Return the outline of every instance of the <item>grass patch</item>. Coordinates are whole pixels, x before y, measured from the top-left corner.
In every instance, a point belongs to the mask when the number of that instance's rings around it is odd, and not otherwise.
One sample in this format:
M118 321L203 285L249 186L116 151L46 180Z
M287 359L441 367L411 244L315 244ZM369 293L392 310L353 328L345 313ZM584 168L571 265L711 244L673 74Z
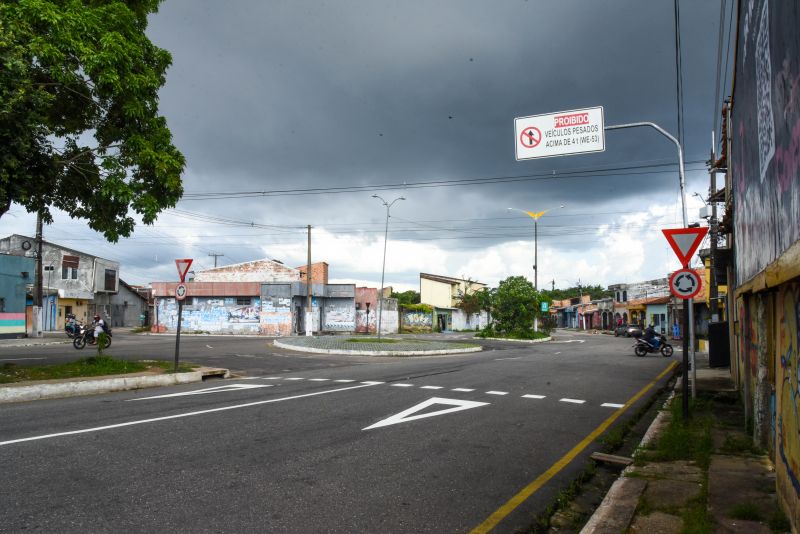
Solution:
M771 516L768 521L768 527L774 532L791 532L791 524L790 522L784 513L777 505L775 510Z
M392 339L388 338L367 337L361 338L356 337L352 337L345 340L346 342L353 343L369 343L392 344L401 342L401 340ZM407 341L413 341L412 339Z
M761 521L764 519L757 506L752 503L747 502L745 503L740 503L734 506L729 512L729 516L734 519L752 521Z
M150 332L151 328L152 327L146 326L139 326L141 327L136 327L131 329L131 333L141 333Z
M173 368L173 364L169 362L153 361L134 361L118 360L106 355L88 357L69 363L32 367L21 367L12 363L7 363L0 367L0 384L42 380L100 376L141 372L153 368L158 368L170 372ZM179 372L191 371L195 366L183 364L179 366Z
M748 453L756 455L764 455L765 451L753 443L752 439L747 436L732 434L727 434L723 443L720 448L720 451L726 454L731 454Z
M690 402L690 411L691 417L684 423L682 413L682 400L679 396L674 397L670 407L671 419L655 444L649 448L639 452L638 460L649 461L663 461L686 460L695 461L704 471L708 469L713 448L713 441L711 433L714 422L712 411L712 403L710 399L698 393L698 398Z

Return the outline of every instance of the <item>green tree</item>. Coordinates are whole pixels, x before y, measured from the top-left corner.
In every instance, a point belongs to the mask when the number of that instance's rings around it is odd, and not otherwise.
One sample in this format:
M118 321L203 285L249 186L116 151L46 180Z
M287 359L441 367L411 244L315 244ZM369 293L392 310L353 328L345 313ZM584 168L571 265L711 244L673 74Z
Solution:
M145 34L148 14L155 12L161 0L22 0L0 3L0 217L9 210L12 202L18 203L30 212L39 212L45 222L52 222L51 208L61 209L72 217L87 219L88 225L111 241L130 235L135 225L133 214L138 214L144 223L151 224L162 210L175 205L183 193L181 176L185 163L183 155L173 146L171 133L157 108L158 90L165 82L165 73L172 60L170 54L152 44Z
M402 305L419 304L420 302L420 293L412 290L401 292L392 292L390 297L398 300L398 304Z
M486 288L482 288L472 291L469 290L470 285L468 282L466 291L459 290L455 298L456 302L455 306L465 312L468 316L479 312L483 310L489 310L491 307L491 292Z
M492 312L494 323L493 327L496 332L510 334L519 337L527 337L533 335L533 324L534 318L539 315L540 297L533 285L527 278L520 276L512 276L500 282L493 295Z

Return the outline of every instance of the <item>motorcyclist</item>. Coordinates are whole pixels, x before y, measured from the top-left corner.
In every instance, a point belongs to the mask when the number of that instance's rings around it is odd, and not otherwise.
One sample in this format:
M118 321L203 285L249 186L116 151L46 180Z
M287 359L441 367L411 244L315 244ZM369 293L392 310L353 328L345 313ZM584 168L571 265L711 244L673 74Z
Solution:
M654 327L651 322L645 330L643 334L643 339L657 349L660 343L660 339L656 335Z
M105 323L100 315L95 315L93 324L94 328L94 340L95 344L99 339L99 335L105 330Z

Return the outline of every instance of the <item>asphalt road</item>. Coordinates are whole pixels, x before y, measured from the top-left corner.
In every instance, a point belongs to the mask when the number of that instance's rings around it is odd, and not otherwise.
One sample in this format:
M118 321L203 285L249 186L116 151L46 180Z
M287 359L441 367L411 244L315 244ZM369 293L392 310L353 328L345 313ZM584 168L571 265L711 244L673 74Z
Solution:
M620 409L666 370L672 359L633 356L630 341L606 336L565 334L555 343L519 345L467 355L406 358L308 357L294 353L263 352L264 340L252 340L252 359L271 363L243 363L246 378L98 396L6 405L0 408L0 453L4 482L0 487L0 531L109 532L113 531L240 532L467 532L481 525L499 533L527 527L580 470L589 454L600 447L593 439L615 415L623 422L655 388L647 390L639 401ZM228 352L209 354L208 360L236 358ZM233 343L239 352L248 344Z

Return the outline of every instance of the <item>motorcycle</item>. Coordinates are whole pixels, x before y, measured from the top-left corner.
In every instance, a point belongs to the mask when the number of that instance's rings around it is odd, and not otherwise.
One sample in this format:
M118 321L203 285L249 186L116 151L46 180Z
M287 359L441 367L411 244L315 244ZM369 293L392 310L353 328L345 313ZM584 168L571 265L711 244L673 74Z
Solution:
M65 325L65 332L67 336L71 339L75 338L79 334L83 324L74 319L70 319Z
M634 347L635 354L639 357L643 357L649 353L656 353L660 352L664 357L669 357L673 355L673 347L667 342L666 338L663 334L659 336L660 342L658 347L642 338L637 338Z
M73 346L77 349L82 349L87 345L96 345L97 341L94 336L94 328L81 325L79 333L73 338ZM104 331L107 335L103 350L111 346L112 336L111 328L107 326Z

